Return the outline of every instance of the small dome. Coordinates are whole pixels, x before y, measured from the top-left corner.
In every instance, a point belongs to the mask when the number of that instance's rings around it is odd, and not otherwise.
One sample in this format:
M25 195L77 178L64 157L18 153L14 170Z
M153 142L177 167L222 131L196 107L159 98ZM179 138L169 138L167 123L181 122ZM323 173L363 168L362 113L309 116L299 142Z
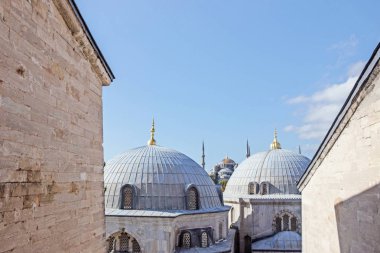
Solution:
M234 160L230 159L227 155L221 162L223 164L236 164Z
M186 210L186 190L189 186L193 186L197 189L199 196L200 209L212 208L222 206L218 193L214 184L206 172L195 162L187 156L177 151L163 147L154 145L149 145L130 150L118 156L107 162L104 170L105 178L105 206L108 208L120 208L121 198L120 194L123 186L130 185L134 187L135 191L136 201L133 209L148 210Z
M307 157L301 155L291 151L282 149L273 149L268 151L255 154L242 162L235 170L227 184L225 192L226 195L248 195L248 187L250 183L256 183L260 184L264 182L270 183L269 184L270 189L268 194L300 194L296 186L298 181L306 169L310 161Z
M293 251L297 251L302 249L302 241L301 237L297 232L289 231L285 231L277 233L273 236L257 241L252 244L252 249L257 251L261 250L263 251L280 250Z

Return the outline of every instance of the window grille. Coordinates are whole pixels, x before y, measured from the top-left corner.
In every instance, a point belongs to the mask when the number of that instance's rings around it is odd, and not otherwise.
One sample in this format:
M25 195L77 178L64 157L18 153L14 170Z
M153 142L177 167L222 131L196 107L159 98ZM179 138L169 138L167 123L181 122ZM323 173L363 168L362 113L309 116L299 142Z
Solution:
M222 239L223 237L223 223L219 223L219 239Z
M268 185L265 183L263 183L262 186L262 195L264 195L268 194Z
M184 234L183 232L182 241L182 247L186 248L190 248L191 246L191 236L189 232L185 232Z
M133 191L131 186L126 186L124 189L124 209L132 209L133 207Z
M276 227L276 232L280 232L281 230L282 225L281 227L282 219L279 217L277 217L275 221Z
M122 233L120 236L120 251L128 251L129 245L129 238L127 234L128 233Z
M114 236L110 236L108 240L108 248L107 253L110 253L114 248L114 244L115 238Z
M187 200L187 204L188 210L195 210L199 209L198 197L198 193L196 189L193 187L188 190Z
M297 221L296 217L292 217L291 220L291 231L296 231L297 229Z
M206 248L208 245L208 236L206 232L202 232L201 235L201 247Z
M132 247L133 253L140 253L141 251L141 249L139 243L134 239L132 242Z
M289 229L289 215L285 214L283 217L283 229L284 231L288 231Z

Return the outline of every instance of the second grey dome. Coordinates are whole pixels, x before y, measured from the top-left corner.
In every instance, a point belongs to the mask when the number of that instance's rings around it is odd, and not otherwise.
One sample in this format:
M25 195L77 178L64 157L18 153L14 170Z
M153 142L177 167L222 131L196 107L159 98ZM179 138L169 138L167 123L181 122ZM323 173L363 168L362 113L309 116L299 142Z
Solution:
M226 195L245 195L249 194L249 185L255 183L259 185L263 183L268 183L269 185L268 194L300 194L296 186L298 181L306 169L310 161L307 157L288 150L280 149L273 149L266 152L261 152L253 155L241 163L235 170L227 184L225 192Z

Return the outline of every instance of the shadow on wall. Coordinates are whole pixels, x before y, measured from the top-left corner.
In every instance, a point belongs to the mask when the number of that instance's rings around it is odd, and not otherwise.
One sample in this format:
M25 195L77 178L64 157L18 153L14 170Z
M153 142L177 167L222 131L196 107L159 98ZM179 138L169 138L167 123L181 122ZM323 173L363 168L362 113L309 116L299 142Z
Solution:
M377 185L335 205L335 210L340 248L340 252L344 253L349 252L380 252L380 184Z
M252 220L252 215L251 213L245 216L243 212L244 208L240 208L240 213L236 221L230 225L230 228L236 230L235 249L235 253L251 253L252 251L252 237L251 239L253 223ZM240 218L242 217L246 217L244 219ZM235 215L237 215L236 212Z

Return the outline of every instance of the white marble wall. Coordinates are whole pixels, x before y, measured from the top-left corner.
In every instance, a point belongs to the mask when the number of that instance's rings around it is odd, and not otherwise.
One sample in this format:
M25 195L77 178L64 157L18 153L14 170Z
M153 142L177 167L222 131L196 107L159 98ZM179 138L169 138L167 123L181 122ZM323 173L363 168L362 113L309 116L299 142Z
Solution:
M187 229L213 227L214 231L213 233L215 241L220 238L219 231L219 223L223 224L222 238L226 238L227 234L228 218L228 212L221 212L219 213L211 213L191 215L184 215L173 218L145 217L128 217L106 216L106 238L113 234L125 229L125 231L136 239L140 245L142 253L165 253L174 252L178 241L181 230Z
M233 199L225 199L225 204L231 206L228 221L229 219L229 225L236 225L239 229L239 234L240 252L244 253L244 237L248 235L252 239L264 237L273 234L274 232L272 228L274 217L282 211L287 211L296 216L299 222L301 222L301 199L287 200L267 200ZM299 227L301 228L302 222Z
M366 94L356 110L333 145L331 149L321 162L311 179L302 192L303 232L303 251L308 253L331 252L362 252L371 253L380 252L380 126L380 75L377 74L370 87L365 89L359 98ZM354 104L358 102L354 100Z

